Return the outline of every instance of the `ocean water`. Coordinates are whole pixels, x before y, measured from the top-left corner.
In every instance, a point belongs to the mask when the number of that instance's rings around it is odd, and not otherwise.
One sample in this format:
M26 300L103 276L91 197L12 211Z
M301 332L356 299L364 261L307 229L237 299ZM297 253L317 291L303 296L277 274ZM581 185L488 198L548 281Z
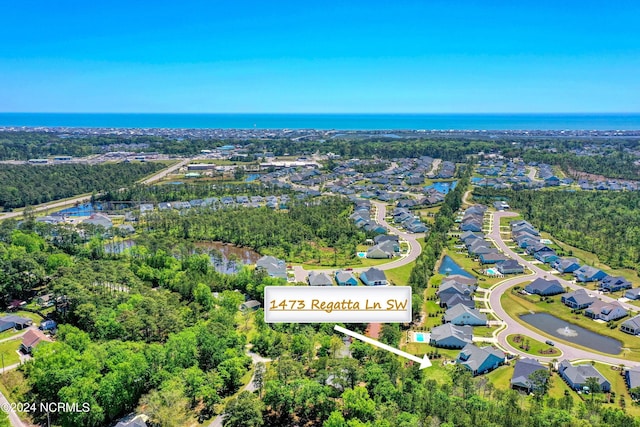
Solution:
M0 126L55 127L145 128L230 129L312 129L367 130L379 129L390 130L640 130L640 113L628 114L109 114L97 113L93 114L67 113L0 113Z

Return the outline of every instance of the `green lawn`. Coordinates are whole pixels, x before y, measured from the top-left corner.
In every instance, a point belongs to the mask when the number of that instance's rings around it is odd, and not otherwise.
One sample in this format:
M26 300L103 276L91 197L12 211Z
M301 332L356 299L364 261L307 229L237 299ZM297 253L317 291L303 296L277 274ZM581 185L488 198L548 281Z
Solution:
M506 227L510 230L509 226L512 221L514 221L523 220L524 218L520 215L513 217L504 217L500 218L500 226L502 227Z
M563 341L519 320L519 315L531 312L546 312L573 324L578 325L597 333L617 339L622 342L622 347L630 349L623 351L619 356L636 361L640 361L640 341L635 337L620 331L619 328L611 329L605 324L595 322L581 314L572 314L570 308L562 304L558 296L554 297L554 302L550 303L544 302L531 302L517 296L513 295L510 291L506 291L501 297L501 304L509 316L528 328L536 331L542 335L546 336L555 341ZM599 353L591 348L587 348L576 344L564 341L566 344L594 352ZM625 320L621 319L618 324Z
M14 364L19 363L20 360L18 354L15 352L19 349L21 342L20 338L15 340L12 340L0 343L0 354L4 354L4 365L7 366Z
M387 277L394 285L403 286L407 284L409 277L414 265L415 264L411 263L403 266L388 270L384 271Z
M496 389L505 390L510 389L510 381L513 375L513 365L504 365L485 375Z
M555 348L525 335L516 334L512 334L507 336L507 341L510 345L519 350L523 352L537 356L548 357L556 357L560 355L560 351ZM525 350L522 346L525 341L529 344L529 349ZM542 351L549 351L550 349L554 353L542 353ZM516 342L518 337L522 338L520 342Z
M483 337L491 337L493 336L493 332L498 328L496 327L477 326L473 327L473 334L474 336Z

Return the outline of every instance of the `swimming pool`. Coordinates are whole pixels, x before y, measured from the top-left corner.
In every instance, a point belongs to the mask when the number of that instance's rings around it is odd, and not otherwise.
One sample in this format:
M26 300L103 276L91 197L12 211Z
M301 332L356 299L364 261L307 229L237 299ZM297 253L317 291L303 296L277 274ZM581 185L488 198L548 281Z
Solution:
M414 332L414 341L417 342L428 342L430 337L430 334L428 333L418 332Z
M491 276L499 274L499 271L496 269L492 268L488 268L487 270L486 268L486 274Z
M365 258L366 256L366 252L358 252L357 255L360 258Z

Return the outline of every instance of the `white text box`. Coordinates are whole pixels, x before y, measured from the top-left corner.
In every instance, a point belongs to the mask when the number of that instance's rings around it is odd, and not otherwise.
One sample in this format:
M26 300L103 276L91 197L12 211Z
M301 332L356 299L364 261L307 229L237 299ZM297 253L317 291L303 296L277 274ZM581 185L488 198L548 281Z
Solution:
M411 287L406 286L364 287L327 287L267 286L265 290L265 299L264 310L266 323L273 323L293 322L302 323L332 323L336 322L353 323L368 323L372 322L401 323L410 322L412 317Z

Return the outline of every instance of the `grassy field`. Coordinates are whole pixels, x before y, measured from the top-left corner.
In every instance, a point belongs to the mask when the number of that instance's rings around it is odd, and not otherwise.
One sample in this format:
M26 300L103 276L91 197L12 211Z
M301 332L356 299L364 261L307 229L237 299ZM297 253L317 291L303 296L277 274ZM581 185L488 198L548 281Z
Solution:
M501 304L509 316L530 329L535 330L542 335L547 336L551 339L557 341L562 341L569 345L593 352L600 353L591 348L586 348L577 344L564 341L532 326L520 321L519 315L531 312L543 312L551 314L566 321L597 333L617 339L622 342L622 347L626 349L622 353L618 355L627 359L636 361L640 361L640 340L633 336L623 333L617 328L611 329L605 324L595 322L581 314L572 314L570 308L565 306L559 301L559 297L555 297L553 303L540 302L538 303L533 303L514 295L509 290L501 296ZM623 319L617 322L625 321Z
M7 366L15 364L20 362L19 355L18 357L17 351L20 347L21 341L19 338L14 340L7 341L0 343L0 354L4 355L4 365Z
M506 231L512 221L516 221L524 219L522 216L518 215L519 216L511 217L504 217L500 218L500 226L503 227L507 227L503 229Z
M388 270L384 271L387 277L394 285L399 286L403 286L407 284L409 277L414 265L415 264L411 263L403 266Z
M519 350L526 353L537 356L550 357L555 357L559 356L561 352L557 349L553 347L529 337L525 335L516 334L512 334L507 336L507 341L510 345ZM525 340L528 344L530 349L526 350L522 347L522 345ZM544 351L550 351L551 349L554 353L541 353ZM516 342L519 336L521 338L521 342Z

